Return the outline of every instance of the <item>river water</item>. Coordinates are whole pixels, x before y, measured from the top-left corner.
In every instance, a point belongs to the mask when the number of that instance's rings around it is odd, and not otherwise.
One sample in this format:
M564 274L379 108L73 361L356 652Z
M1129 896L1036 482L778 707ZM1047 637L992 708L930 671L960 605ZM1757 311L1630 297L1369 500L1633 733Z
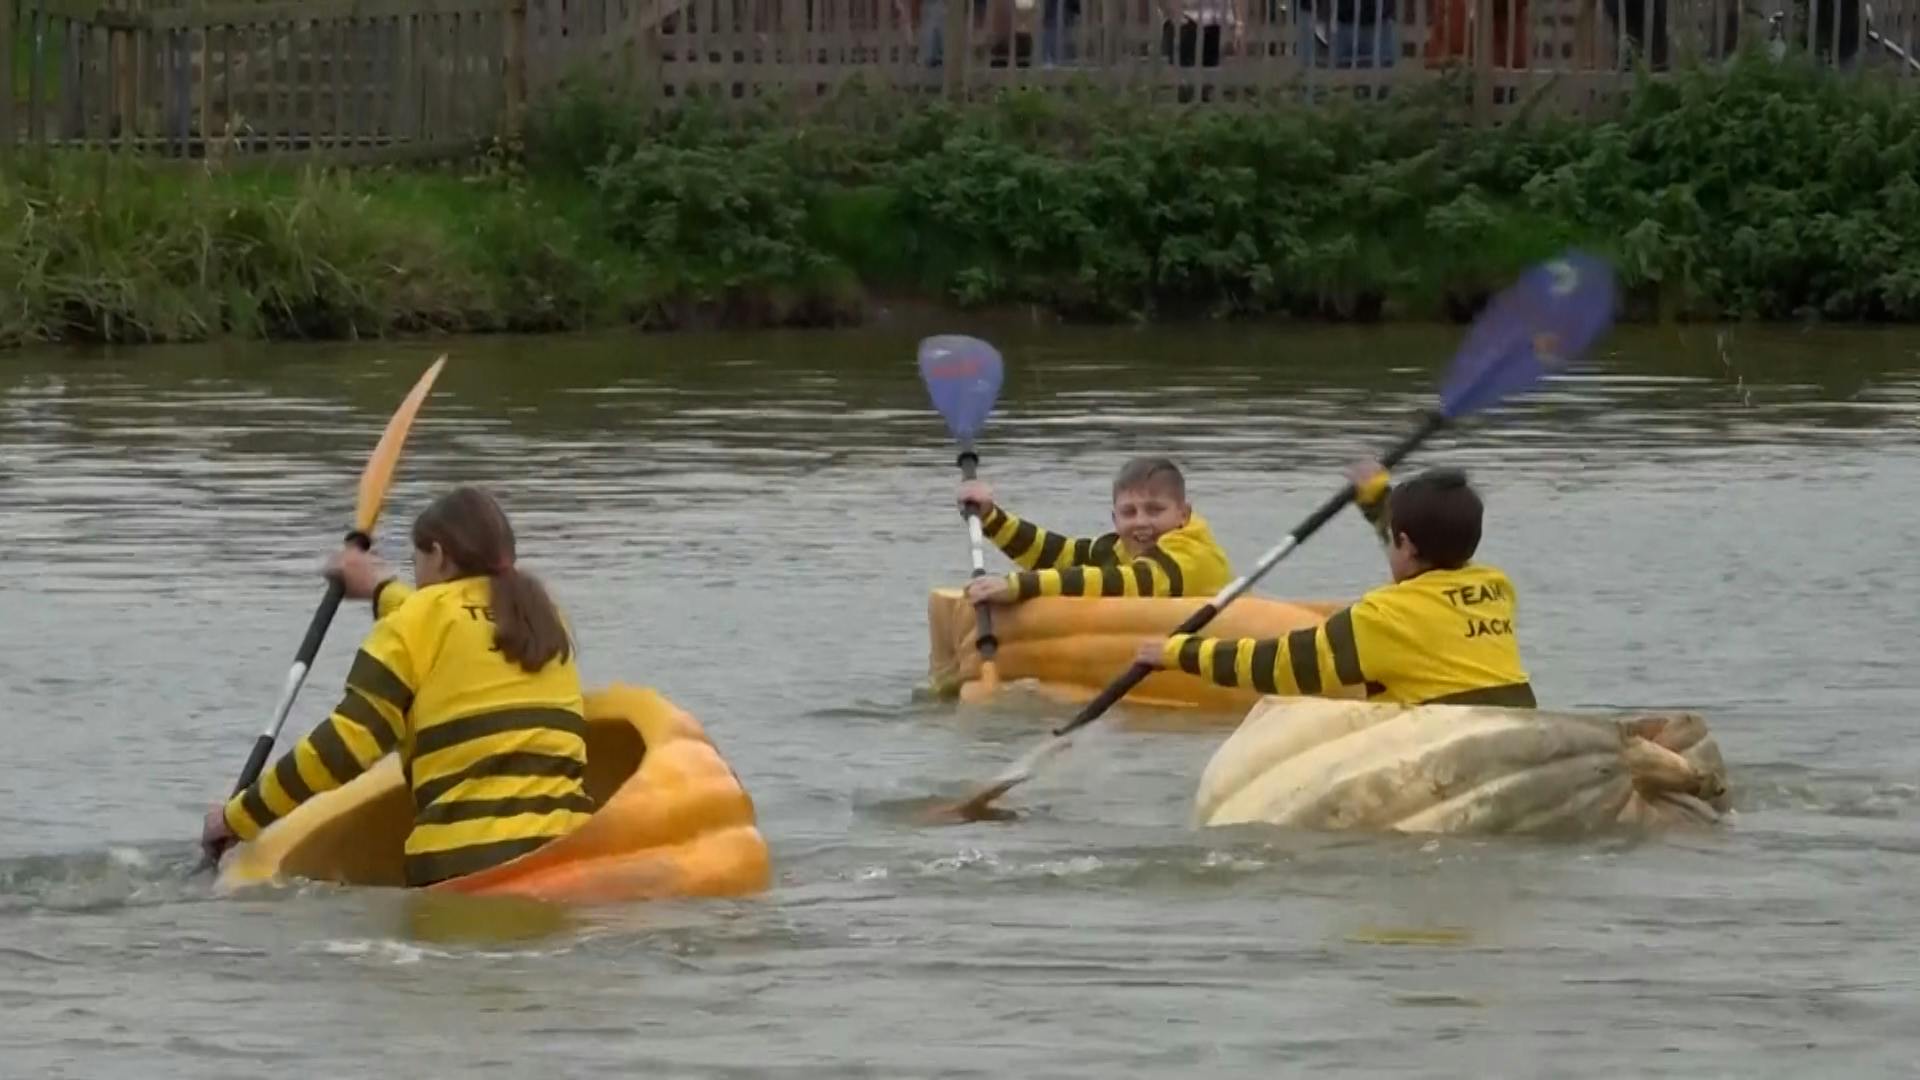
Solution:
M0 1075L26 1077L464 1076L1231 1076L1320 1067L1358 1075L1896 1075L1919 1061L1920 747L1913 710L1919 603L1908 565L1920 517L1920 336L1911 332L1622 328L1581 368L1415 459L1469 465L1490 506L1484 554L1516 580L1527 659L1544 702L1572 708L1686 707L1705 713L1728 759L1739 812L1717 833L1562 842L1192 830L1187 817L1200 770L1230 728L1183 730L1128 711L1011 798L1017 822L930 828L900 808L992 776L1062 716L1027 700L970 710L924 701L926 590L965 577L951 449L913 370L913 342L929 331L981 332L1007 351L1008 385L980 450L1006 504L1065 530L1099 530L1111 473L1127 454L1168 451L1187 466L1193 498L1243 568L1334 488L1344 459L1391 444L1426 400L1458 335L1449 328L1072 329L905 320L864 331L19 353L0 363ZM775 887L752 900L589 909L556 924L448 933L463 918L389 891L301 887L229 899L190 873L200 814L231 785L321 591L317 562L348 520L358 468L405 389L443 347L452 358L410 441L379 543L401 553L410 516L449 483L493 484L516 516L524 564L545 576L579 630L588 680L650 683L699 716L752 792L775 859ZM1267 595L1353 596L1386 573L1358 518L1348 514L1261 583ZM288 730L303 733L333 700L366 615L344 606Z

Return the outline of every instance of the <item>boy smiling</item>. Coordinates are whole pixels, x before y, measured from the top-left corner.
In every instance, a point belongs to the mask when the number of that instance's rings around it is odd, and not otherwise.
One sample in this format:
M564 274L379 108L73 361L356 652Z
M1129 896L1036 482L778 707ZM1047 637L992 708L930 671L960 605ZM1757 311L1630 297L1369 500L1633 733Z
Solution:
M978 479L961 484L957 502L978 507L986 536L1023 570L1001 577L980 577L967 586L967 598L972 602L1012 603L1042 596L1097 597L1138 596L1176 597L1214 594L1232 580L1228 559L1204 520L1187 501L1184 477L1171 459L1135 458L1124 465L1113 483L1112 531L1093 539L1067 537L1018 518L995 504L991 487Z

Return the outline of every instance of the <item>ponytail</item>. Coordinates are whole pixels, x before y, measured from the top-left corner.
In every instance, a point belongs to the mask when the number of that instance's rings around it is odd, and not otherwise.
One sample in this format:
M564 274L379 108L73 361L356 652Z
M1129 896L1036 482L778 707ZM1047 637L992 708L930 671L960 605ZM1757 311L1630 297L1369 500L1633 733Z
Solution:
M528 673L537 672L556 659L566 661L573 656L573 643L554 603L538 578L510 564L490 575L491 601L496 630L494 642L501 652Z
M462 574L488 577L495 630L494 645L509 659L531 675L555 660L568 661L574 654L574 643L557 609L542 583L534 576L516 569L514 533L505 512L491 495L475 487L459 487L437 499L416 518L411 535L415 548L425 552L437 544Z

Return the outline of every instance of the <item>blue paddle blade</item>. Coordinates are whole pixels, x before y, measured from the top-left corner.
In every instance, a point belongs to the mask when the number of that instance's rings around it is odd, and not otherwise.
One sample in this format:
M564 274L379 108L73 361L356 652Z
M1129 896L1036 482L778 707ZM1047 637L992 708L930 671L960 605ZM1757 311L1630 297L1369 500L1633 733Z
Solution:
M1571 251L1530 268L1516 283L1494 298L1482 313L1458 351L1441 391L1441 413L1450 420L1485 408L1503 398L1524 390L1581 355L1613 324L1617 284L1610 264L1584 252Z
M950 432L960 442L969 444L983 427L996 402L1002 381L1003 365L1000 353L991 345L981 339L962 335L939 335L923 339L918 350L919 367L934 405L944 418Z

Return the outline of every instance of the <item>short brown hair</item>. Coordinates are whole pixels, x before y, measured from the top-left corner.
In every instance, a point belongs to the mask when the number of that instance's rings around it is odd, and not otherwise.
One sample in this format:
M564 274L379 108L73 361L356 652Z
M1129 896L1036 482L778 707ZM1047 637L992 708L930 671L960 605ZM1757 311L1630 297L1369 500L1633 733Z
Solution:
M1424 562L1441 569L1458 569L1472 560L1482 536L1483 504L1461 468L1433 468L1394 488L1389 496L1388 517L1390 532L1406 535Z
M1117 498L1122 492L1146 489L1163 489L1183 503L1186 495L1183 475L1175 463L1166 457L1136 457L1122 466L1113 483L1113 496Z

